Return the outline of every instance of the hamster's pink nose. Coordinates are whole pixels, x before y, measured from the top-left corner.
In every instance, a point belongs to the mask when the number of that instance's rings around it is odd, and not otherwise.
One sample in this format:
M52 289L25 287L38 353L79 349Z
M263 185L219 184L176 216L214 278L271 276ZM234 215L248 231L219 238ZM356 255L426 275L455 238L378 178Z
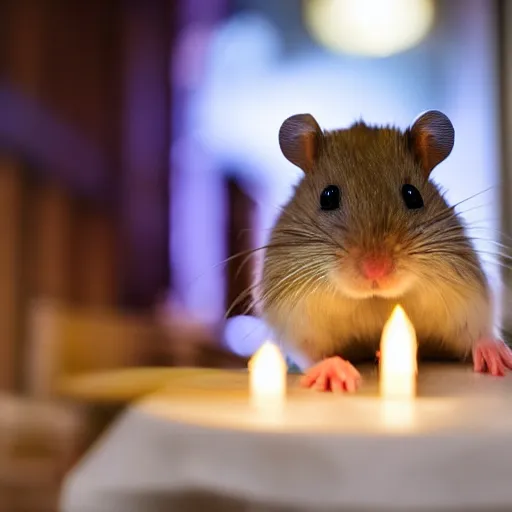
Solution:
M366 258L362 260L361 265L361 272L365 278L373 280L382 278L386 276L391 273L393 266L391 258L387 256L372 256Z

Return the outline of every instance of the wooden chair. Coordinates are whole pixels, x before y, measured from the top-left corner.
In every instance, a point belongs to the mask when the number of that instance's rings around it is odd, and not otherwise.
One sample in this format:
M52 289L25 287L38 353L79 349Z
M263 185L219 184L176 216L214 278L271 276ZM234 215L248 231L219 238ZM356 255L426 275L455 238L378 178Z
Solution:
M153 356L158 334L157 327L152 319L144 316L126 314L111 310L71 308L50 300L39 300L33 302L29 310L27 364L26 382L31 396L45 398L59 396L62 380L76 375L133 366L146 366L154 363Z

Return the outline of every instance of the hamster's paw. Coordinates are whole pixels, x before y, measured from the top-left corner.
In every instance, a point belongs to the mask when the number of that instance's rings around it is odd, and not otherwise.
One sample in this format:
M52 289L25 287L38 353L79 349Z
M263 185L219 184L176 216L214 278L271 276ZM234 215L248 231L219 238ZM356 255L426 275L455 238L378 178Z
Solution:
M502 341L498 339L484 338L475 343L473 350L473 357L474 371L483 373L487 372L494 376L504 376L506 372L512 368L512 350Z
M316 365L307 370L301 380L301 386L308 387L319 391L323 391L344 392L342 391L354 392L358 387L361 381L361 377L358 371L350 362L346 361L340 357L336 356L325 359Z

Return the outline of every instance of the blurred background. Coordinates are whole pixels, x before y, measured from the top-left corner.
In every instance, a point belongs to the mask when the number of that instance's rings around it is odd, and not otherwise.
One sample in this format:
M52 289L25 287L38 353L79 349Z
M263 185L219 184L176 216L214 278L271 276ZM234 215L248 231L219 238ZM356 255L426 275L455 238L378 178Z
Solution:
M344 127L361 117L368 122L408 126L421 111L437 108L449 115L456 129L454 153L434 173L434 179L448 191L448 200L459 203L494 283L500 274L498 243L506 244L512 228L509 136L512 129L512 107L508 96L512 86L511 4L504 0L149 0L4 0L0 1L0 391L0 438L0 508L5 495L22 508L19 488L56 489L65 469L83 453L114 411L164 377L148 370L177 365L243 367L251 349L235 331L226 344L223 320L228 309L252 281L259 254L240 266L241 258L222 263L232 255L263 245L280 206L287 200L300 174L280 153L277 136L281 122L290 115L309 111L325 129ZM228 315L252 314L249 296L235 304ZM147 369L143 374L108 374L107 369Z

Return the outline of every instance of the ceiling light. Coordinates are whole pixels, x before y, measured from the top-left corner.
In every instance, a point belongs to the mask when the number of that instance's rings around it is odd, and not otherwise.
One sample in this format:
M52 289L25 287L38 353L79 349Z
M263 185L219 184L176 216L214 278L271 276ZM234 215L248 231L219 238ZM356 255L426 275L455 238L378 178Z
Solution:
M332 51L372 57L384 57L410 49L424 39L432 27L434 19L434 4L432 0L306 0L304 4L304 14L305 24L312 37L320 44Z

